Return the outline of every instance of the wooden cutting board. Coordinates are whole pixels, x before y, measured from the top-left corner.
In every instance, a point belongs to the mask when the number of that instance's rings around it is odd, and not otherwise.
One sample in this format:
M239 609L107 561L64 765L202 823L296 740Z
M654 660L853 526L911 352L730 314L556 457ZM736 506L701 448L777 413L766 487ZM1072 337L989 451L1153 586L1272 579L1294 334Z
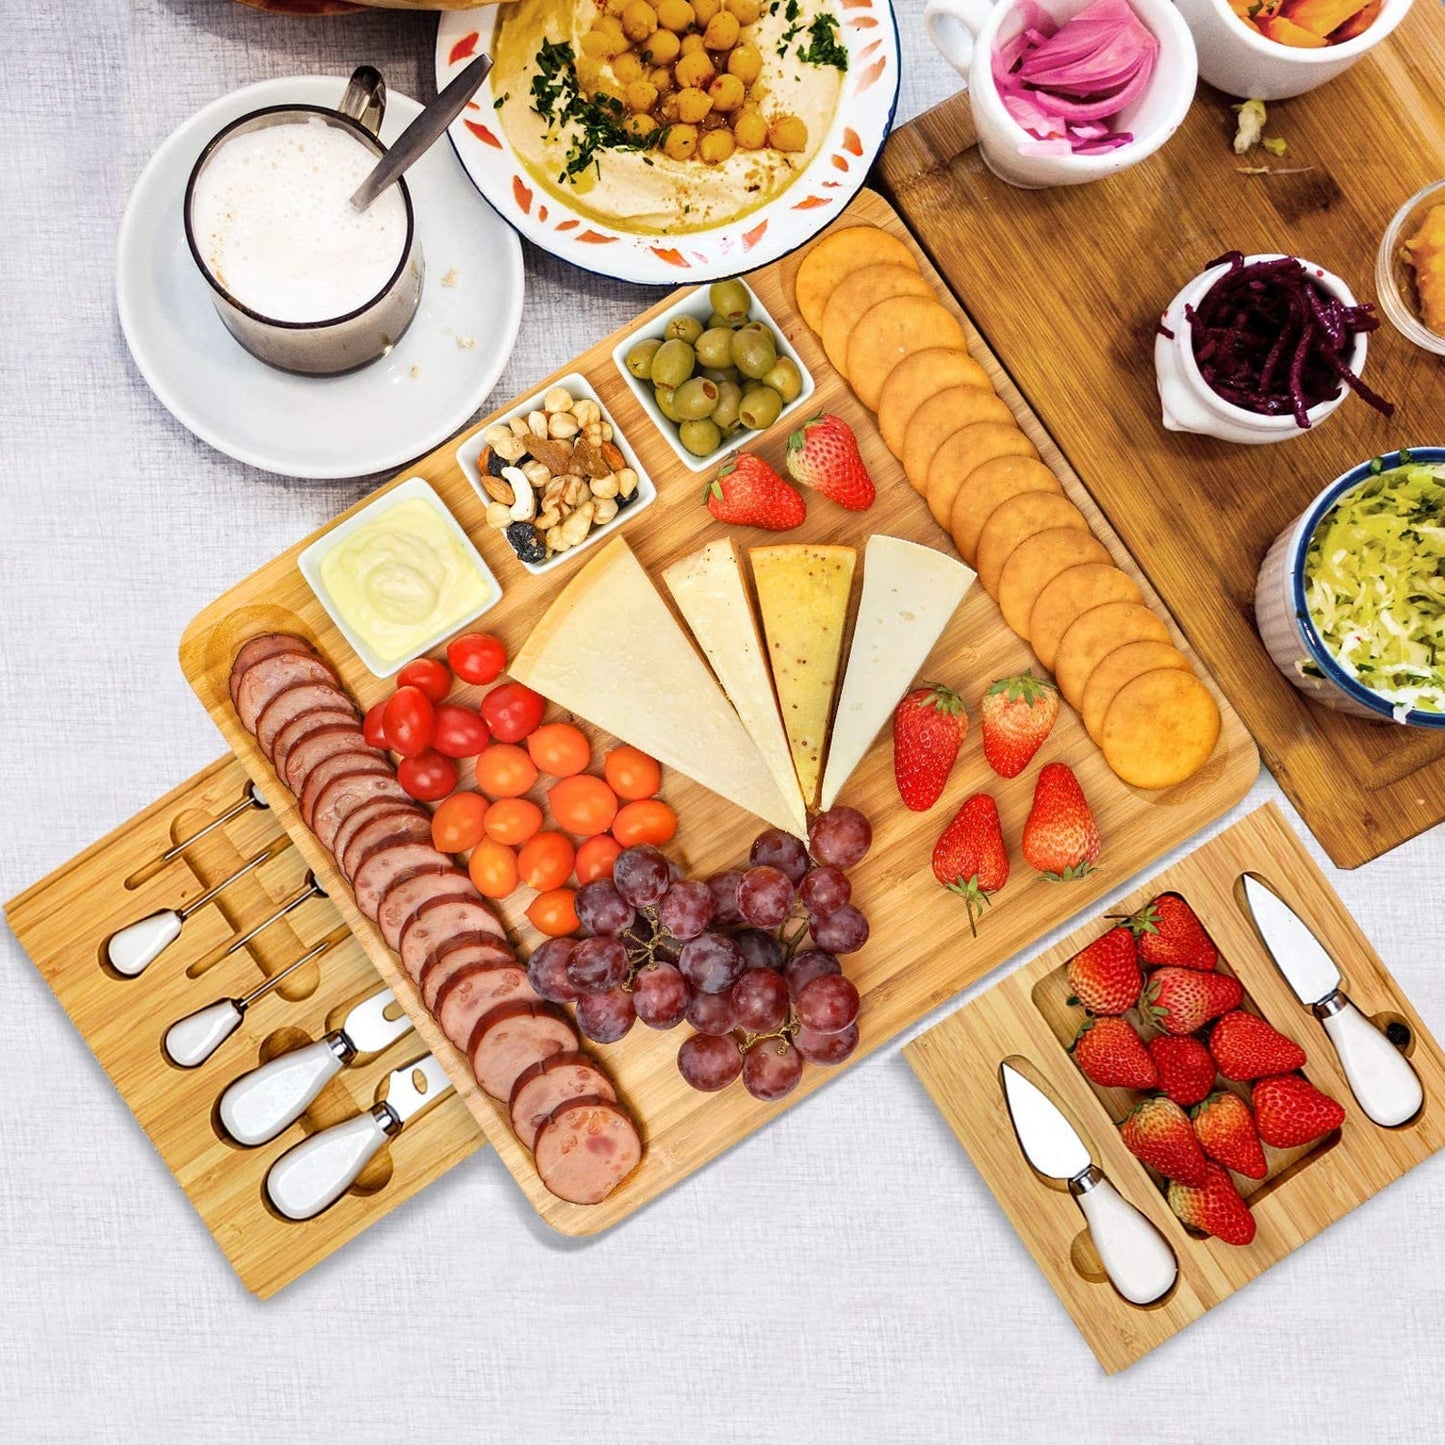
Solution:
M1189 1230L1171 1213L1155 1175L1126 1150L1114 1126L1139 1095L1097 1088L1080 1073L1066 1050L1085 1014L1068 1003L1067 960L1111 925L1097 918L904 1047L905 1054L1107 1373L1124 1369L1445 1145L1445 1056L1273 803L1251 814L1121 901L1119 913L1131 913L1162 892L1175 890L1192 905L1254 1009L1306 1050L1306 1077L1348 1109L1343 1129L1312 1146L1283 1153L1267 1149L1270 1171L1258 1184L1232 1176L1246 1187L1258 1230L1252 1244L1238 1248ZM1345 990L1366 1016L1410 1030L1405 1052L1423 1082L1425 1102L1415 1118L1396 1128L1378 1128L1358 1109L1325 1031L1288 989L1240 903L1239 880L1246 871L1260 876L1310 925L1342 970ZM1143 1309L1129 1304L1110 1286L1073 1198L1036 1175L1020 1153L999 1084L998 1065L1011 1059L1068 1113L1113 1185L1159 1227L1178 1259L1179 1279L1164 1299Z
M1376 247L1397 206L1445 171L1445 7L1420 2L1393 36L1337 80L1305 96L1269 105L1269 131L1288 141L1287 157L1234 157L1231 101L1204 85L1178 134L1149 160L1104 182L1035 192L1013 189L988 172L978 154L967 96L958 95L895 132L882 155L881 173L901 212L1160 592L1260 744L1267 765L1337 865L1354 868L1445 818L1445 734L1358 720L1307 700L1275 669L1254 628L1254 579L1269 544L1332 479L1361 461L1401 446L1445 443L1445 361L1413 347L1386 322L1370 339L1367 380L1399 407L1390 421L1353 397L1313 434L1272 446L1246 447L1163 430L1151 349L1159 313L1185 282L1226 250L1293 252L1342 276L1360 299L1372 299ZM1238 168L1263 163L1277 174L1244 176Z
M1217 752L1190 782L1161 793L1139 793L1118 782L1072 712L1064 710L1044 757L1067 759L1076 770L1098 817L1105 843L1101 870L1067 886L1042 881L1015 851L1032 796L1034 770L1006 784L989 771L975 737L969 740L942 802L929 814L909 814L898 801L886 731L841 796L871 817L873 850L853 873L854 899L871 918L872 940L845 965L863 995L858 1059L1225 811L1247 792L1258 772L1258 753L1226 702ZM796 1092L773 1106L756 1102L737 1083L719 1095L700 1095L683 1084L674 1059L687 1027L659 1034L639 1025L619 1044L597 1050L641 1124L647 1154L636 1173L602 1205L570 1205L548 1194L500 1106L477 1089L466 1062L426 1016L412 986L293 807L283 800L277 810L382 973L408 1006L493 1143L545 1221L565 1233L590 1234L617 1222L828 1080L833 1071L809 1065ZM245 637L267 630L297 631L313 641L367 706L389 691L351 652L302 578L296 560L309 537L207 607L188 628L181 646L181 666L228 741L257 780L275 787L269 764L229 707L226 682L233 655ZM785 539L862 545L877 531L952 550L884 446L871 418L828 366L821 347L791 307L796 255L749 275L749 282L816 379L812 410L837 412L853 426L880 498L867 513L848 513L813 496L807 521ZM727 533L701 506L702 482L677 460L611 361L613 345L677 301L673 294L616 335L603 339L527 395L574 370L590 381L657 485L659 499L620 532L655 580L663 567ZM475 541L506 592L481 625L498 634L514 656L539 613L580 567L580 559L537 578L522 570L502 535L485 525L483 505L455 462L452 442L400 474L427 478ZM972 940L962 905L933 881L929 863L933 842L963 798L980 789L995 793L1014 854L1014 876ZM972 709L990 680L1030 668L1032 654L1004 625L995 603L976 586L959 609L922 674L960 687ZM667 851L700 877L744 862L760 821L678 774L668 774L662 791L680 816L680 832ZM1140 574L1087 493L920 253L924 271L968 329L970 346L1104 544L1137 580ZM865 190L836 225L870 220L914 245L894 212L875 194ZM500 909L525 950L540 940L523 918L531 893L523 888ZM790 420L785 420L754 447L780 467ZM744 547L778 539L772 534L739 530ZM591 728L597 754L613 740Z

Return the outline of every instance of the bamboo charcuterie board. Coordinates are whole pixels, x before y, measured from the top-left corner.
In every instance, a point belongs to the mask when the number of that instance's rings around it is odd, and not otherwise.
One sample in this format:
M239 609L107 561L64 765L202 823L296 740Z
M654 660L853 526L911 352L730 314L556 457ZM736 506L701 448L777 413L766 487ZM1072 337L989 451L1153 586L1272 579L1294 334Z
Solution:
M1270 543L1335 476L1398 446L1439 444L1445 427L1445 363L1412 345L1386 322L1370 338L1366 377L1399 407L1392 421L1353 398L1313 434L1273 446L1242 446L1163 430L1153 364L1153 337L1160 312L1186 281L1233 248L1246 252L1290 251L1340 275L1361 300L1373 300L1376 250L1395 209L1445 170L1445 8L1418 3L1389 39L1325 87L1285 102L1270 102L1269 132L1287 140L1281 160L1258 151L1243 160L1233 154L1231 100L1205 86L1176 136L1145 163L1093 185L1019 191L993 177L975 147L975 132L966 94L957 96L893 133L880 161L882 177L902 213L1138 559L1259 743L1269 768L1337 865L1357 867L1445 818L1445 733L1370 723L1308 701L1274 667L1254 628L1255 577ZM1275 174L1239 173L1261 156Z
M859 1058L1239 801L1258 774L1258 755L1235 714L1223 703L1223 730L1215 754L1189 783L1159 794L1138 793L1116 780L1072 713L1061 718L1046 755L1070 761L1091 800L1105 840L1102 869L1067 886L1046 883L1021 862L973 941L962 906L933 881L928 860L935 838L963 798L983 787L996 791L1006 834L1016 845L1032 794L1031 776L1003 785L989 771L972 740L939 807L922 816L899 805L886 737L875 746L841 797L872 819L874 847L852 875L854 899L872 922L872 940L844 964L863 996ZM620 1043L597 1051L641 1126L646 1153L640 1168L604 1204L588 1207L565 1203L547 1193L500 1107L477 1089L465 1061L425 1015L408 981L287 799L277 810L381 972L408 1005L497 1150L545 1221L566 1234L589 1234L616 1223L827 1080L830 1070L810 1065L792 1096L770 1107L735 1087L720 1095L695 1094L680 1078L674 1059L687 1029L658 1034L639 1025ZM266 630L296 631L314 643L364 705L387 692L343 643L296 567L302 542L208 607L189 627L181 647L182 668L240 759L259 781L271 778L269 764L229 707L226 682L233 654L245 638ZM748 281L815 377L814 410L837 412L854 428L881 495L871 511L851 514L815 499L805 523L779 540L863 544L873 532L952 549L882 444L871 417L827 365L820 346L792 308L793 257L749 275ZM583 373L654 479L660 497L621 533L651 574L726 532L700 505L701 486L651 425L610 358L614 344L677 299L670 296L618 336L605 338L556 374ZM506 591L483 622L515 655L540 612L581 565L580 559L537 578L524 573L501 535L484 525L484 507L454 460L455 445L447 445L400 474L428 479L478 546ZM937 645L924 674L961 688L972 707L990 680L1030 668L1032 655L1005 626L992 599L975 587ZM680 831L667 851L698 877L743 863L759 821L680 775L667 774L662 791L680 817ZM1136 578L1139 572L978 334L969 327L970 346L1104 544ZM888 204L866 190L837 224L870 221L913 243ZM524 889L500 907L507 927L526 948L539 941L522 916L531 894ZM754 448L780 464L786 419ZM768 533L738 531L743 547L771 540ZM968 323L920 257L942 300ZM612 741L591 728L597 748Z
M1309 1081L1347 1107L1343 1128L1310 1147L1270 1155L1270 1173L1255 1186L1238 1174L1258 1227L1253 1244L1239 1248L1188 1230L1172 1213L1148 1169L1125 1148L1114 1124L1129 1108L1127 1090L1099 1090L1079 1071L1066 1049L1085 1015L1068 1001L1067 960L1111 925L1097 918L907 1045L905 1054L1106 1371L1124 1369L1445 1145L1445 1057L1301 843L1271 803L1245 818L1121 901L1118 913L1131 913L1162 892L1176 891L1192 906L1256 1011L1306 1050ZM1307 922L1342 970L1344 992L1379 1025L1402 1024L1410 1032L1405 1051L1423 1083L1425 1103L1415 1118L1396 1128L1377 1127L1358 1109L1325 1031L1291 992L1262 945L1236 891L1245 871L1259 875ZM1179 1262L1179 1281L1162 1300L1144 1309L1129 1304L1109 1285L1074 1200L1035 1175L1018 1148L999 1083L999 1064L1020 1060L1069 1115L1114 1186L1164 1233Z

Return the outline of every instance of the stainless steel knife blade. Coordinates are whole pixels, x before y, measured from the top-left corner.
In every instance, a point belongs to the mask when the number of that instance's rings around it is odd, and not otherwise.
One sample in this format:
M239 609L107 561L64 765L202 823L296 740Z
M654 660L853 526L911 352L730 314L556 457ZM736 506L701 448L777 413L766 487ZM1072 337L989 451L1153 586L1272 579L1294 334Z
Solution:
M1244 891L1256 926L1267 948L1284 978L1301 1003L1311 1008L1336 993L1341 985L1340 971L1312 931L1276 893L1254 875L1245 874L1243 880Z
M1088 1170L1092 1162L1089 1150L1059 1109L1046 1094L1012 1066L1004 1062L1000 1070L1009 1114L1022 1151L1033 1167L1045 1176L1062 1181L1073 1180Z

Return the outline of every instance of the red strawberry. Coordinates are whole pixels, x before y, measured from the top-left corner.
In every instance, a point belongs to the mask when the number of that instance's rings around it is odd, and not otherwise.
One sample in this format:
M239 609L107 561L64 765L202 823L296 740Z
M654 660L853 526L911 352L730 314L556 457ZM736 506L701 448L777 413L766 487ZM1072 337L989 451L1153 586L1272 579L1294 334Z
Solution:
M1310 1143L1338 1129L1345 1119L1345 1110L1339 1103L1296 1074L1261 1079L1253 1085L1252 1096L1258 1130L1263 1141L1275 1148L1286 1149Z
M1157 1096L1141 1102L1120 1125L1121 1138L1131 1153L1169 1179L1196 1186L1205 1184L1206 1159L1188 1117L1179 1106L1167 1098Z
M1246 1203L1240 1196L1228 1172L1219 1163L1207 1163L1205 1183L1197 1188L1178 1181L1171 1182L1167 1197L1171 1208L1184 1223L1231 1245L1243 1246L1253 1242L1256 1230L1255 1222Z
M1125 921L1138 937L1140 958L1149 966L1169 965L1207 971L1214 970L1218 961L1218 953L1189 904L1177 894L1167 893L1154 899Z
M1077 778L1067 765L1055 761L1041 769L1036 782L1033 803L1023 831L1022 851L1026 861L1052 881L1076 880L1088 873L1099 856L1101 841L1097 826Z
M1199 1040L1187 1035L1179 1036L1165 1034L1149 1039L1146 1046L1159 1071L1159 1088L1176 1103L1186 1108L1198 1103L1209 1094L1215 1082L1216 1066L1209 1052Z
M929 683L912 690L899 703L893 715L895 781L905 806L915 812L927 811L939 800L968 728L968 718L959 694L942 685Z
M1059 711L1059 698L1056 686L1050 681L1029 673L996 680L984 695L981 706L982 737L985 758L1000 777L1013 778L1021 774L1051 732Z
M1245 1081L1273 1075L1292 1073L1306 1065L1305 1051L1257 1015L1236 1009L1219 1018L1211 1031L1208 1046L1221 1074L1229 1080Z
M1141 1002L1141 1010L1146 1018L1171 1034L1181 1035L1194 1033L1210 1020L1237 1007L1243 996L1242 986L1234 976L1218 973L1205 973L1178 967L1167 967L1154 970L1145 987Z
M784 531L798 526L806 516L806 505L800 493L759 457L741 451L723 463L715 480L706 485L704 500L708 510L717 520L735 525L752 526L772 531Z
M1080 1028L1071 1049L1080 1068L1091 1081L1102 1086L1152 1089L1157 1083L1157 1070L1138 1034L1130 1024L1121 1018L1107 1016L1088 1019Z
M1090 944L1068 962L1068 981L1074 997L1088 1011L1097 1015L1121 1015L1137 1004L1142 983L1133 936L1127 928L1115 927Z
M1264 1179L1268 1167L1252 1112L1240 1096L1230 1091L1222 1091L1212 1095L1192 1111L1193 1130L1204 1152L1219 1163L1252 1179Z
M933 875L946 887L962 896L966 902L971 932L976 936L976 920L993 895L1006 884L1009 872L1009 861L996 805L988 794L975 794L967 799L938 839L932 858Z
M823 414L811 419L790 435L787 445L786 463L789 474L796 481L817 491L848 510L863 511L872 506L876 495L875 487L862 460L854 433L845 421L835 415Z

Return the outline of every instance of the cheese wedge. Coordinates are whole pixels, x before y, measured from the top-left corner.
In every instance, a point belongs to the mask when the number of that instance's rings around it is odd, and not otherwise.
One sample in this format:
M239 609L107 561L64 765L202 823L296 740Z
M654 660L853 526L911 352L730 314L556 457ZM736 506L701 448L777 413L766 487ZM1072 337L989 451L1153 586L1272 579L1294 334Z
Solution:
M839 668L856 552L847 546L790 544L751 549L749 555L782 718L804 802L810 805L817 796Z
M806 811L779 712L764 648L735 542L729 539L709 543L703 550L666 568L661 576L766 765L793 815L790 831L799 837L807 837Z
M843 686L835 716L819 804L823 810L830 808L911 685L976 577L969 567L936 549L877 534L866 545L862 591Z
M793 831L796 809L783 800L763 758L724 693L623 538L616 537L569 582L543 614L509 668L510 675L565 708L640 749L771 824Z

